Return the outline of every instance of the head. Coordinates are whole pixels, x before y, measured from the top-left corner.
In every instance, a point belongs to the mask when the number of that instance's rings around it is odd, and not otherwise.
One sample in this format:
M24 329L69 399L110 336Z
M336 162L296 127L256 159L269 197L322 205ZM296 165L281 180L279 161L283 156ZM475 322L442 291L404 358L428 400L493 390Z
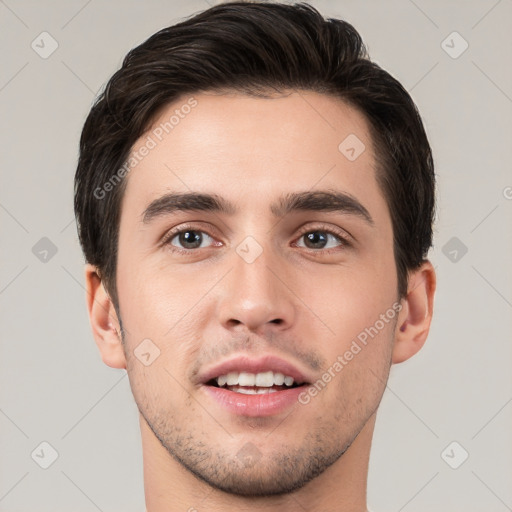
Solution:
M434 209L434 172L430 147L418 111L406 90L388 73L371 61L357 31L342 20L326 20L310 5L235 2L217 6L159 32L129 53L93 106L83 128L75 186L75 210L80 241L85 255L89 313L94 334L105 363L128 371L133 394L144 420L168 454L202 480L222 490L244 495L278 494L300 488L341 458L377 410L392 363L406 360L420 349L428 335L436 276L426 257L431 244ZM240 353L256 357L270 353L294 364L310 386L319 380L330 381L320 392L302 394L291 412L263 417L236 415L216 407L201 379L212 365ZM237 454L248 446L257 451L259 464L248 467ZM137 351L142 345L152 364L142 364ZM290 461L298 468L292 475L286 469Z

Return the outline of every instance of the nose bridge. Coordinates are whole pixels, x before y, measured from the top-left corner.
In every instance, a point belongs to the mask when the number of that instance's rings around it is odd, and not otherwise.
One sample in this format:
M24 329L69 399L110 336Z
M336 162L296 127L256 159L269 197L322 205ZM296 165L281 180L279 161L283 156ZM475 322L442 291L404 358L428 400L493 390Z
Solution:
M219 308L219 320L227 327L242 324L253 331L266 324L271 323L285 328L293 323L294 311L293 296L277 275L284 269L284 263L281 257L270 244L261 245L253 236L247 236L235 249L232 255L232 270L229 276L229 281L225 283Z

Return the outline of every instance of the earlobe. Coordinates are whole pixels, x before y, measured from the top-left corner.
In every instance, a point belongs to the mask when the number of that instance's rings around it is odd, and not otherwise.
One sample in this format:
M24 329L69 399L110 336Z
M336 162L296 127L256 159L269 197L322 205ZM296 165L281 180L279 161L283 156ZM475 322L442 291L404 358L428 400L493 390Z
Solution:
M96 267L86 263L85 273L86 291L86 300L90 323L95 341L99 349L103 362L107 365L113 368L126 368L126 364L119 323L115 309L111 299L107 293L104 287Z
M423 347L428 335L433 313L433 305L436 286L436 275L432 264L427 259L417 270L412 271L409 275L407 296L402 299L402 307L398 319L392 358L393 364L403 362L417 353Z

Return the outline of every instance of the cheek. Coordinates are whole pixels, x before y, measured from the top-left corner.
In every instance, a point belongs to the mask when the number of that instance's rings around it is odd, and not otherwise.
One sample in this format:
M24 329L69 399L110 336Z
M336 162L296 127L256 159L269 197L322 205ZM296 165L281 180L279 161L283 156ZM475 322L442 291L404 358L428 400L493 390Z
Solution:
M336 387L344 397L347 391L351 397L344 398L354 406L358 400L363 402L367 401L366 396L374 398L381 395L383 383L387 380L393 343L395 325L397 317L396 286L394 271L384 274L378 263L366 266L364 271L352 270L351 272L340 270L337 279L333 275L327 288L329 292L322 299L324 309L318 308L322 313L322 318L334 333L329 333L329 341L322 346L328 366L335 375Z
M390 308L396 300L396 276L394 267L383 266L378 262L358 267L345 268L341 267L326 275L317 275L314 281L318 291L310 295L310 307L316 311L322 317L334 333L334 337L341 339L346 339L356 336L361 330L372 325Z
M145 417L152 420L153 424L160 419L171 421L177 409L189 400L190 395L181 384L182 378L176 376L177 372L169 364L165 351L149 366L145 366L135 357L131 358L127 371L129 378L131 390L138 408L142 411Z
M125 260L123 266L119 264L118 287L122 317L128 331L149 337L163 338L171 334L178 326L182 326L182 320L211 286L212 277L193 272L191 266L180 269L166 267L161 264L131 264Z
M329 380L327 393L321 392L324 410L334 410L336 418L344 422L357 422L361 418L369 416L378 406L385 388L389 373L394 325L394 319L390 318L387 323L378 318L366 321L372 316L364 315L350 317L350 325L339 326L344 331L329 348L329 354L327 358L327 367L321 377L324 381Z

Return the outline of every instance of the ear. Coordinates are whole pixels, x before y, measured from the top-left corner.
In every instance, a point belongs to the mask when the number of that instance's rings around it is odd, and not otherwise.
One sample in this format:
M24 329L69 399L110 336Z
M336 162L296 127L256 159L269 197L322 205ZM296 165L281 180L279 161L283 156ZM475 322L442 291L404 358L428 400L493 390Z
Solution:
M402 309L399 314L396 328L392 359L393 364L399 363L409 359L421 349L427 339L433 314L433 305L436 286L436 275L432 264L427 259L417 270L410 272L409 276L407 296L401 300Z
M85 273L85 277L87 297L86 297L88 313L93 334L96 343L99 349L103 362L107 365L113 368L126 368L126 362L122 343L120 327L116 312L112 301L104 287L96 267L86 263Z

